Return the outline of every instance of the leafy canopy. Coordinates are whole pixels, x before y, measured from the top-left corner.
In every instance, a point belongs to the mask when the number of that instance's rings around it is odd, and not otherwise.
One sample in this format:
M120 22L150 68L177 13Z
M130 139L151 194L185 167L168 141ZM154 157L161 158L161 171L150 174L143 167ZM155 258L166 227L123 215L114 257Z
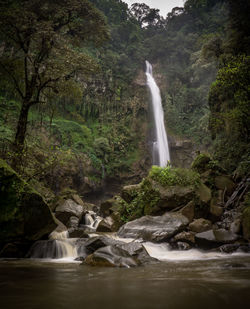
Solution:
M2 41L0 59L0 70L1 78L9 81L21 98L23 102L30 106L44 100L51 92L56 92L68 89L66 85L68 81L74 80L75 83L88 74L92 73L96 68L95 62L91 56L86 53L86 47L90 44L97 46L107 39L108 35L105 20L102 14L91 4L86 0L64 0L60 1L52 0L43 0L45 1L34 0L24 1L11 0L0 2L0 41Z

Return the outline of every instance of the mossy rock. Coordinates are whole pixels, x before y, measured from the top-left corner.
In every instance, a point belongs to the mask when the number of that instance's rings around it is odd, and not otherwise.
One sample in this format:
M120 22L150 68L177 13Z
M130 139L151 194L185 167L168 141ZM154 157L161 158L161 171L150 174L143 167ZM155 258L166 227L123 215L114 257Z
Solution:
M191 168L199 172L200 173L202 173L206 171L208 164L211 160L211 159L208 155L204 154L199 154L195 159L193 162Z
M199 198L202 202L208 204L211 199L212 196L211 191L205 184L201 183L198 187L197 186L196 193Z
M0 236L0 242L2 244L15 241L35 241L50 233L57 226L55 222L52 214L48 206L41 195L37 192L29 185L24 181L20 177L6 162L0 159L0 198L1 202L0 215L0 223L1 227Z

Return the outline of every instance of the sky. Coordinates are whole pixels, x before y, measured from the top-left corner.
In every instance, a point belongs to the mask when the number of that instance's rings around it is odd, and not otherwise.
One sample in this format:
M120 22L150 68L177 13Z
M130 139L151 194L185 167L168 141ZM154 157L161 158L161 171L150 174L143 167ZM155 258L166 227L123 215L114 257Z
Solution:
M161 15L165 18L168 12L171 12L174 7L179 7L177 6L183 7L183 5L184 1L182 0L123 0L123 2L126 2L129 6L134 3L144 3L148 5L149 7L153 8L160 9L160 15Z

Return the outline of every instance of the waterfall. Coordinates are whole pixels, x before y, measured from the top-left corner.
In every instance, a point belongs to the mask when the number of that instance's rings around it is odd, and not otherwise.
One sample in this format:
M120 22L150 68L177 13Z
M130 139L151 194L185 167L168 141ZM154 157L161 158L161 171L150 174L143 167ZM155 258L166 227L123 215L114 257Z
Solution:
M76 240L74 239L69 239L68 236L68 231L58 232L55 231L50 234L49 239L50 240L41 240L34 243L30 250L27 257L36 258L56 259L67 258L75 258L78 256L77 251L75 244Z
M146 68L147 86L149 87L152 99L153 112L156 131L156 140L153 144L153 164L158 166L165 167L170 160L170 156L169 152L168 141L164 123L164 115L162 106L161 99L160 91L153 77L152 68L151 64L146 60Z

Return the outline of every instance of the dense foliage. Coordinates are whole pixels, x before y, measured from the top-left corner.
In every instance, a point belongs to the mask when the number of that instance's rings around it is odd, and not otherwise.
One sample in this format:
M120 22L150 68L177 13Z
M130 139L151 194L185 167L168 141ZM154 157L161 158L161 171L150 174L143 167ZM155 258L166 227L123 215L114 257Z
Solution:
M249 90L249 34L247 10L249 6L245 0L237 2L229 0L187 0L183 8L175 7L164 20L159 11L144 4L135 3L129 8L122 0L95 0L85 1L73 0L60 2L54 1L12 1L1 1L0 60L1 65L0 104L1 156L10 161L15 157L11 144L17 144L22 157L20 172L29 179L34 177L45 182L49 179L49 172L57 166L65 168L69 162L83 162L83 176L100 184L105 177L137 180L146 175L150 162L147 140L149 126L148 96L145 90L143 71L146 58L153 64L154 75L161 90L167 128L170 136L187 137L195 142L198 148L212 149L209 127L215 140L216 159L225 163L225 167L233 170L241 160L248 162L249 126L248 96ZM158 169L154 174L164 178ZM23 119L20 131L20 118ZM212 113L209 121L210 108Z

